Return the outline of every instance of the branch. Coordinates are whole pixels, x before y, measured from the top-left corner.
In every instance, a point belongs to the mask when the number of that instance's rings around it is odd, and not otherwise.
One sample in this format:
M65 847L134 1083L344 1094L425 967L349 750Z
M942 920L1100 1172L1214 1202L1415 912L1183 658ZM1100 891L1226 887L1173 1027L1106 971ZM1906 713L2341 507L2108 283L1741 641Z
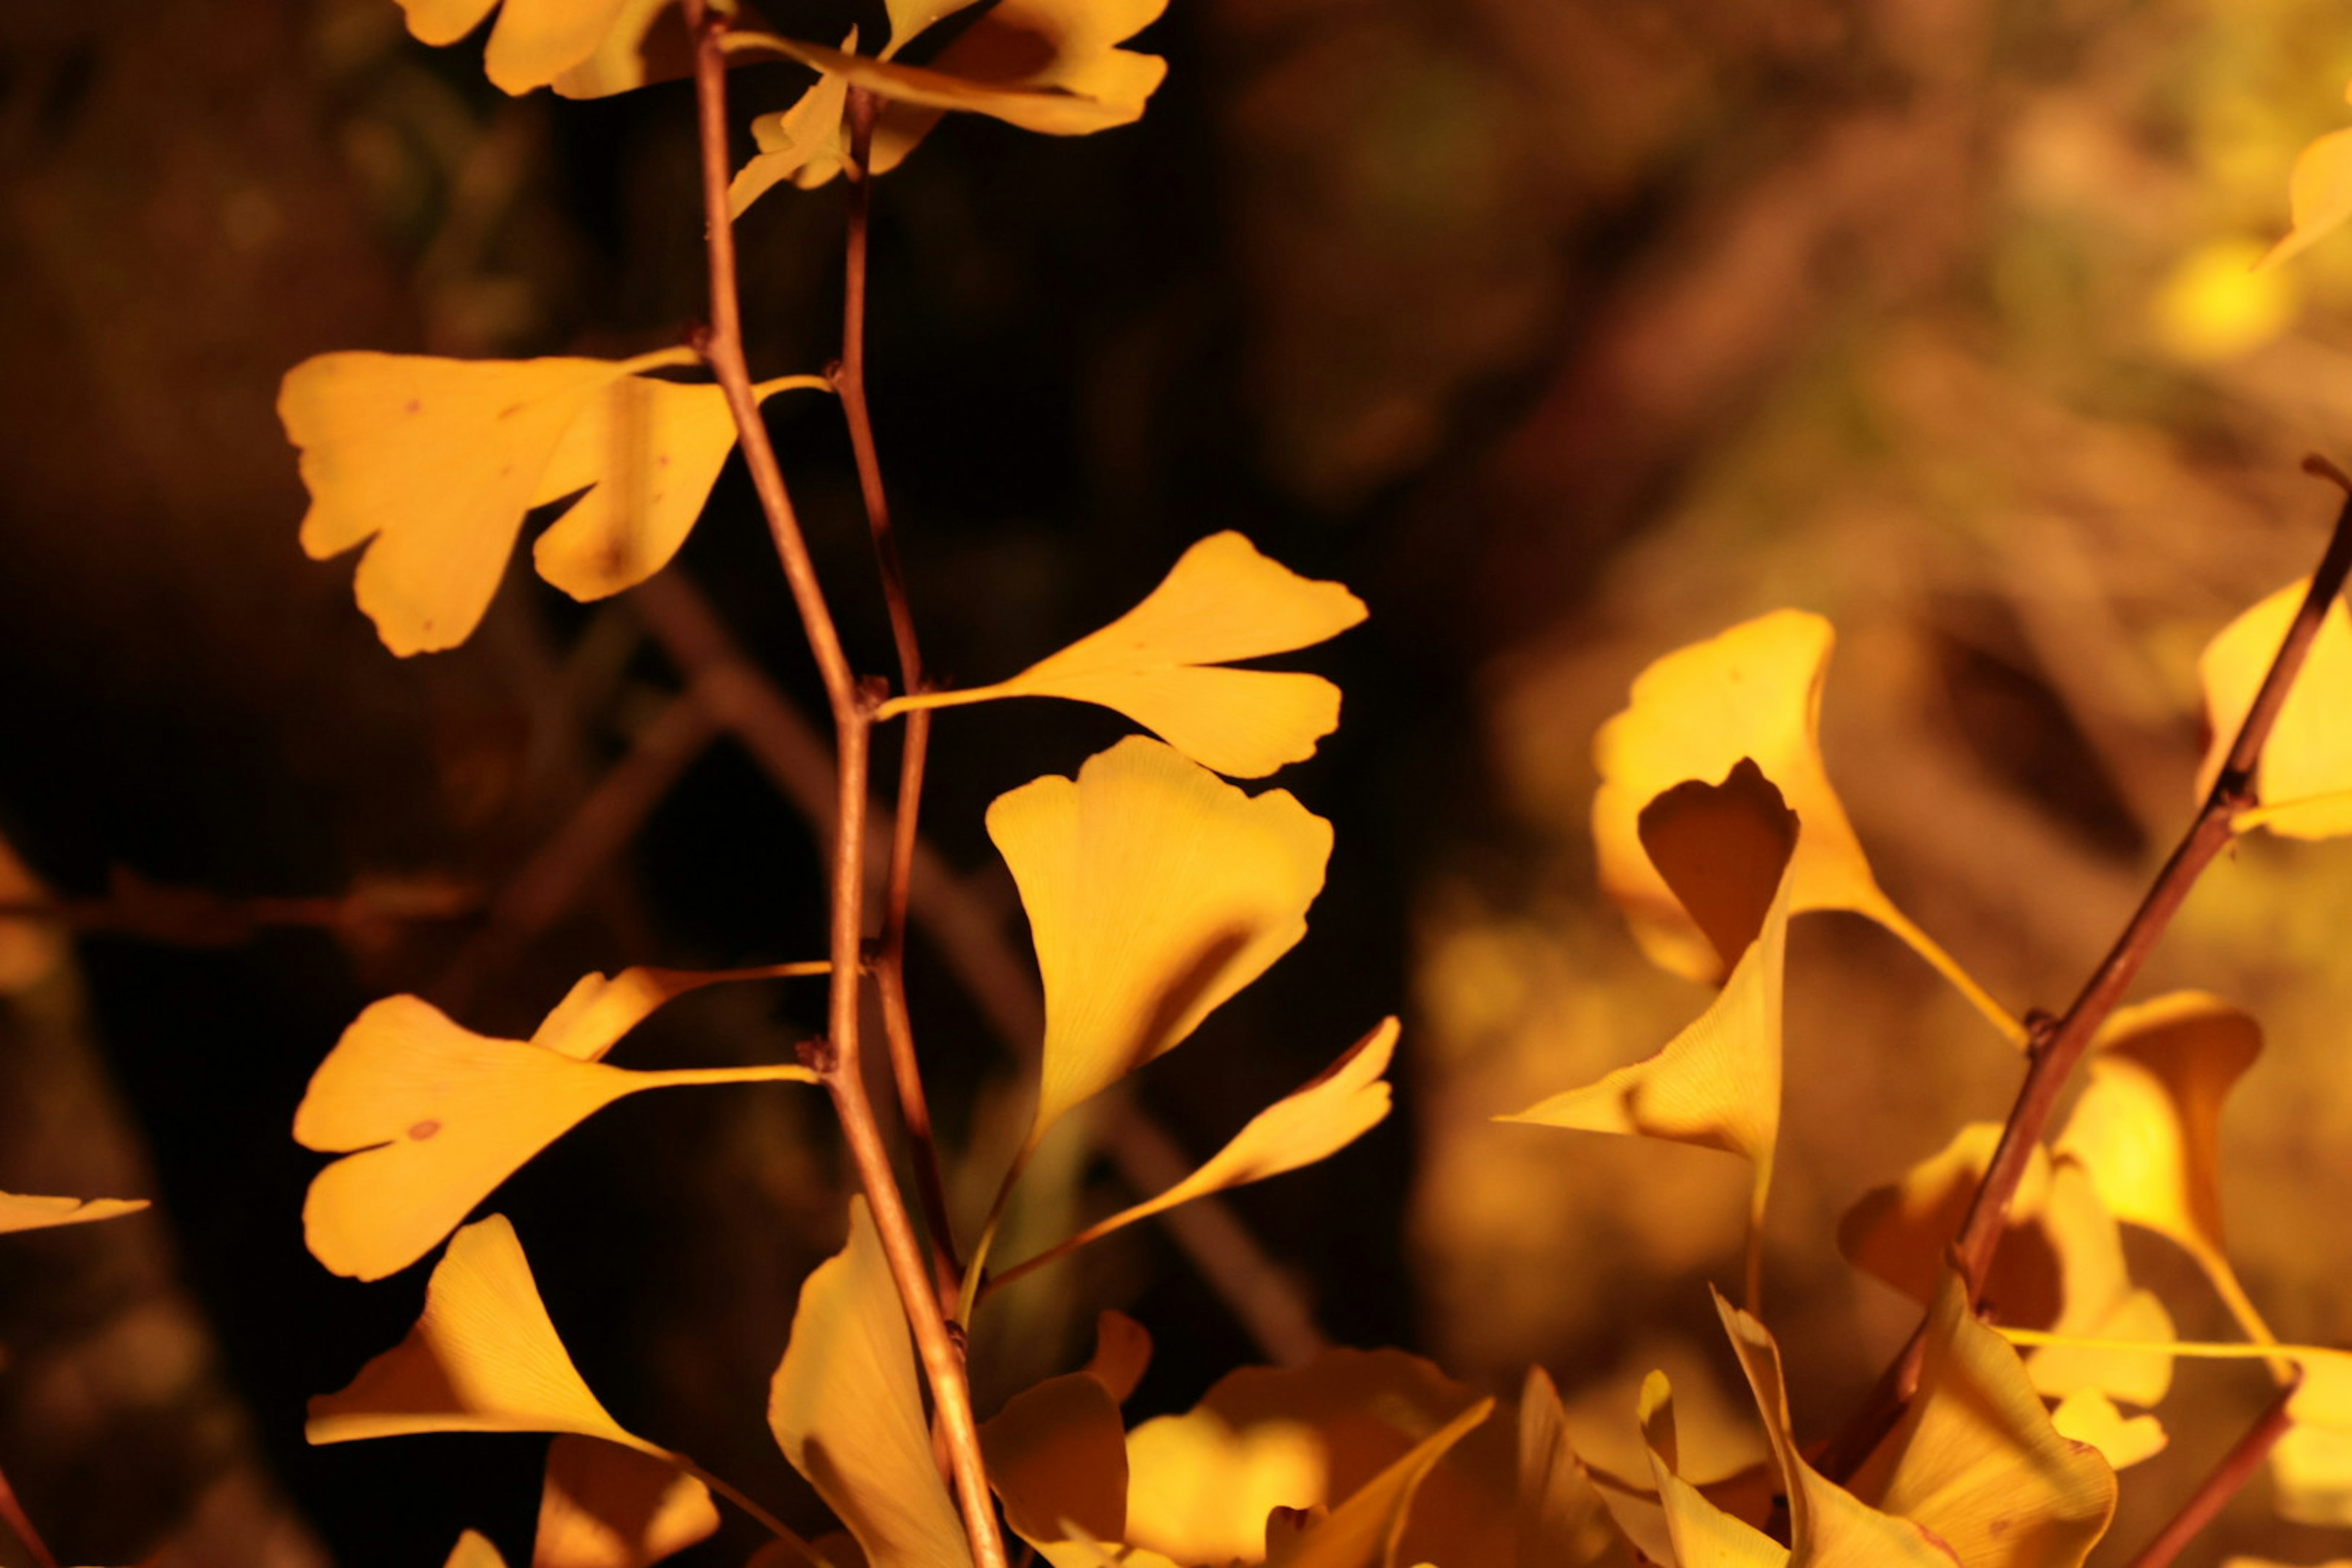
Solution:
M2288 1408L2301 1384L2300 1371L2280 1390L2252 1426L2215 1466L2172 1519L2131 1562L2127 1568L2168 1568L2184 1546L2211 1522L2257 1470L2292 1424Z
M947 1447L967 1535L978 1568L1004 1568L1006 1559L986 1476L961 1345L949 1331L924 1251L915 1234L865 1084L858 1031L868 746L876 694L853 677L798 524L759 407L742 347L733 233L730 215L724 17L709 15L704 0L686 0L686 19L696 44L695 74L712 319L699 346L727 395L750 473L828 696L836 731L837 781L831 900L829 1039L824 1044L823 1072L906 1312Z

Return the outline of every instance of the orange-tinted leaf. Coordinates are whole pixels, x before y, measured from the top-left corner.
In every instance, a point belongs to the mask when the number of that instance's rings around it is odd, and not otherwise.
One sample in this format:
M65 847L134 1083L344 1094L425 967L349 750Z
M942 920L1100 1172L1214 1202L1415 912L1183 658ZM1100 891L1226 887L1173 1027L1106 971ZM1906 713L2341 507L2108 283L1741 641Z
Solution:
M1305 910L1321 888L1331 841L1330 826L1279 789L1252 798L1161 743L1135 736L1087 762L1076 780L1048 775L999 797L987 813L987 829L1014 877L1029 917L1045 991L1045 1024L1040 1098L1029 1140L1031 1147L1061 1115L1182 1041L1214 1007L1261 973L1305 934Z
M464 1029L420 998L400 995L373 1004L353 1023L317 1071L295 1118L294 1134L306 1148L347 1155L314 1177L304 1210L306 1237L313 1255L337 1274L380 1279L422 1258L505 1179L572 1126L615 1100L648 1089L676 1085L815 1080L813 1071L800 1065L631 1072L596 1059L662 1001L706 984L776 973L630 970L613 978L586 976L529 1042L497 1039Z
M95 1222L149 1208L149 1200L95 1199L58 1196L42 1196L0 1193L0 1234Z
M2279 264L2326 237L2352 216L2352 129L2323 135L2305 148L2297 157L2290 175L2289 191L2293 228L2261 261L2263 268Z
M662 1451L622 1429L584 1384L550 1321L512 1226L495 1214L459 1231L429 1280L425 1312L402 1343L370 1362L345 1390L311 1399L306 1435L311 1443L323 1444L426 1432L540 1432L577 1434L656 1454Z
M1516 1563L1518 1568L1635 1568L1638 1554L1615 1521L1570 1439L1560 1398L1549 1374L1537 1366L1526 1377L1519 1409Z
M2096 1447L2111 1468L2119 1471L2162 1452L2168 1439L2163 1427L2155 1415L2144 1414L2126 1418L2115 1404L2095 1386L2084 1385L2066 1394L2051 1413L2052 1426L2063 1437Z
M729 193L730 216L739 217L757 198L785 180L804 190L823 185L841 172L851 153L844 118L849 81L839 74L824 73L789 109L755 117L751 128L758 152L733 177ZM857 34L854 27L843 43L844 51L854 50ZM875 174L886 172L878 155Z
M1149 1331L1134 1319L1114 1309L1104 1309L1097 1316L1096 1350L1085 1371L1102 1383L1116 1403L1123 1404L1134 1392L1149 1364L1153 1348Z
M707 1487L664 1458L589 1437L561 1436L550 1446L531 1568L646 1568L714 1533L720 1521Z
M1342 585L1303 578L1265 557L1241 534L1223 531L1193 544L1152 594L1118 620L998 685L898 699L885 706L883 713L1022 696L1056 697L1109 707L1150 729L1197 763L1230 776L1259 777L1308 756L1338 722L1340 692L1330 681L1308 674L1223 668L1234 661L1297 649L1326 640L1365 618L1364 605Z
M1780 791L1804 826L1793 865L1790 913L1847 909L1877 921L1914 948L2013 1038L2022 1042L2022 1030L1951 958L1896 909L1878 888L1849 820L1826 775L1818 734L1822 688L1835 636L1826 619L1801 611L1780 611L1738 626L1654 661L1633 683L1629 706L1604 725L1594 742L1601 784L1593 804L1593 828L1602 888L1624 910L1643 949L1659 964L1696 979L1718 980L1727 967L1641 844L1637 819L1652 799L1684 781L1721 779L1741 758L1752 759Z
M1446 1452L1486 1420L1496 1402L1486 1398L1461 1413L1332 1509L1328 1517L1278 1542L1269 1526L1265 1568L1391 1568L1417 1492Z
M650 16L626 0L506 0L489 38L484 64L491 81L512 95L552 83L561 75L588 61L616 35L633 26L640 36ZM411 34L428 45L449 45L467 35L490 11L498 0L403 0Z
M1125 1432L1112 1392L1092 1374L1081 1372L1050 1379L1013 1397L981 1430L990 1479L1004 1503L1005 1518L1014 1531L1054 1562L1066 1555L1054 1549L1067 1541L1123 1542L1126 1533L1129 1478Z
M445 1564L445 1568L506 1568L503 1556L488 1538L469 1529L464 1532Z
M1791 1551L1724 1510L1679 1475L1679 1454L1669 1384L1664 1373L1653 1372L1639 1394L1638 1415L1657 1496L1677 1568L1782 1568L1791 1561Z
M2341 721L2341 694L2352 686L2352 617L2340 596L2330 602L2302 671L2281 709L2263 750L2254 781L2259 807L2238 816L2241 828L2259 826L2286 837L2320 838L2352 832L2352 729ZM2211 739L2197 781L2200 796L2210 791L2308 588L2308 579L2282 588L2237 617L2209 644L2199 661ZM2352 132L2346 132L2340 137L2352 149Z
M770 1426L786 1457L846 1525L875 1568L970 1568L971 1559L960 1516L936 1465L909 1331L881 1242L862 1196L851 1198L848 1242L843 1251L814 1270L803 1286L789 1342L772 1383L769 1405Z

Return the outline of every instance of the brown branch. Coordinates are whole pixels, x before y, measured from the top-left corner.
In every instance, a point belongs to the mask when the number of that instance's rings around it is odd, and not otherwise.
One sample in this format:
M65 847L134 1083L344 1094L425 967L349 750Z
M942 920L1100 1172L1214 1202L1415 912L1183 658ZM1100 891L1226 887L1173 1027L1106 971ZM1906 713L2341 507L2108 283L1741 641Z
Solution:
M812 727L745 657L698 593L677 573L654 577L633 592L630 603L680 671L714 693L725 720L777 787L823 837L832 836L834 817L833 763ZM1042 1008L1029 970L1004 935L1004 912L918 837L911 849L911 915L989 1026L1017 1058L1033 1055L1043 1028ZM1257 1243L1223 1199L1210 1195L1165 1214L1161 1221L1270 1361L1291 1366L1311 1360L1326 1343L1294 1279ZM1175 1142L1143 1110L1110 1100L1091 1123L1101 1146L1126 1184L1139 1196L1161 1192L1190 1170ZM877 874L883 847L869 844L868 875ZM876 837L892 829L877 808L870 819Z
M2128 1568L2168 1568L2182 1549L2209 1525L2258 1469L2293 1423L2288 1409L2302 1380L2299 1371L2277 1394L2251 1427L2211 1469L2174 1516L2128 1564Z
M904 725L892 847L885 876L881 927L873 962L891 1069L918 1186L933 1247L937 1284L943 1301L953 1301L961 1273L907 999L904 968L913 859L930 731L930 714L919 710ZM845 100L852 153L845 168L847 195L842 353L830 376L846 419L862 498L899 666L901 689L909 694L926 689L925 670L878 458L866 388L866 309L872 180L869 155L881 101L864 88L851 88Z
M832 850L829 1036L822 1054L824 1075L915 1341L949 1454L963 1521L977 1568L1004 1568L1005 1554L982 1458L961 1343L950 1331L924 1250L916 1235L866 1091L858 1037L868 746L876 695L853 677L799 527L759 406L742 346L734 241L728 195L730 168L726 97L725 17L709 15L703 0L686 0L685 17L695 42L698 121L709 268L711 321L698 346L727 395L749 471L829 698L836 735L836 803Z
M32 1558L36 1568L58 1568L58 1562L31 1523L5 1474L0 1474L0 1523L12 1531Z
M2007 1225L2010 1206L2071 1074L2157 944L2207 865L2234 837L2233 816L2254 802L2253 781L2264 746L2332 604L2352 572L2352 479L2315 455L2305 460L2305 471L2330 479L2346 491L2328 545L2202 806L2117 939L2062 1016L2032 1019L2027 1072L1993 1155L1952 1247L1952 1260L1976 1302ZM1857 1468L1913 1397L1925 1342L1923 1331L1916 1331L1856 1415L1825 1450L1821 1466L1834 1479Z

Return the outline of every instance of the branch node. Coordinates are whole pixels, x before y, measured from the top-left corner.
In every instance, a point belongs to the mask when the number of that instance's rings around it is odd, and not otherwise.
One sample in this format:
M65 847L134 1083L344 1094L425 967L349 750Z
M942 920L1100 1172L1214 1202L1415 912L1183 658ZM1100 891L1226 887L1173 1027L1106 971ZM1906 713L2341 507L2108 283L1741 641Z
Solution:
M2344 470L2328 458L2317 453L2309 453L2303 458L2301 468L2305 473L2329 480L2352 496L2352 476L2347 476Z

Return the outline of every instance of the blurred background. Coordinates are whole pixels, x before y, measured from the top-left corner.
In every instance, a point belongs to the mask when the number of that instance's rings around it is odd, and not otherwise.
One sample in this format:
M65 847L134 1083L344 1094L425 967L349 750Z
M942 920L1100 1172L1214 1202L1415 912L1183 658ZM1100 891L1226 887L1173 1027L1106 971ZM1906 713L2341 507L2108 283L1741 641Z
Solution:
M1346 688L1344 728L1283 783L1337 825L1338 852L1307 941L1053 1162L1020 1224L1048 1236L1216 1144L1389 1011L1406 1017L1398 1115L1359 1147L1182 1226L1133 1231L1009 1296L979 1346L982 1405L1083 1358L1098 1307L1138 1314L1160 1345L1130 1416L1187 1407L1222 1371L1335 1343L1407 1345L1494 1389L1548 1363L1601 1459L1629 1452L1632 1389L1661 1364L1690 1402L1734 1386L1701 1281L1734 1277L1745 1171L1710 1152L1490 1122L1660 1045L1706 994L1646 965L1591 881L1590 734L1653 657L1784 604L1837 622L1824 717L1828 762L1887 890L2014 1009L2064 1003L2188 817L2199 739L2193 660L2214 629L2315 560L2336 498L2294 469L2307 449L2352 464L2352 237L2259 276L2297 148L2347 121L2352 15L2311 0L1180 0L1139 42L1172 67L1142 124L1071 142L956 118L877 187L871 393L930 659L951 680L1003 676L1131 605L1193 539L1225 527L1370 602L1370 623L1300 659ZM676 343L704 307L688 93L675 84L589 105L497 94L471 44L422 48L390 0L37 0L0 9L0 824L16 897L63 900L79 938L50 963L21 923L0 1020L0 1189L157 1196L152 1215L7 1240L0 1264L0 1459L64 1559L285 1567L437 1563L467 1525L526 1560L542 1441L461 1436L306 1448L301 1407L406 1331L425 1270L368 1287L329 1277L302 1249L292 1112L312 1068L367 1000L416 990L482 1031L520 1036L588 969L771 962L820 952L814 679L739 464L660 584L582 607L518 569L464 649L398 662L350 601L351 558L314 564L294 544L305 499L271 407L282 372L318 351L626 353ZM588 1122L501 1191L573 1353L619 1417L814 1523L761 1418L801 1275L839 1244L845 1171L819 1100L762 1087L643 1097ZM2014 1055L1891 937L1835 914L1801 921L1792 942L1788 1110L1768 1266L1801 1430L1832 1426L1910 1327L1909 1308L1836 1257L1837 1215L2014 1091ZM2142 988L2197 984L2253 1008L2269 1036L2226 1124L2232 1250L2285 1338L2352 1342L2350 847L2258 841L2209 874ZM993 795L1106 744L1114 720L1042 701L942 714L926 818L945 916L919 933L915 1006L967 1214L993 1184L1034 1043L1025 930L979 819ZM752 361L762 376L822 369L838 342L840 187L771 195L742 224ZM769 417L864 667L887 657L845 437L829 402L779 398ZM679 1003L622 1048L632 1066L778 1059L822 1010L810 987L735 988ZM2263 1403L2257 1377L2189 1370L2165 1412L2173 1450L2126 1478L2120 1562ZM2187 1560L2341 1555L2342 1540L2268 1521L2262 1481ZM2225 1322L2193 1268L2144 1237L2132 1255L2192 1337ZM748 662L774 696L746 728L713 719L692 683ZM877 20L850 0L775 0L772 19L812 39ZM807 79L782 66L739 73L736 119L791 101ZM731 1530L680 1563L738 1563L754 1541Z

